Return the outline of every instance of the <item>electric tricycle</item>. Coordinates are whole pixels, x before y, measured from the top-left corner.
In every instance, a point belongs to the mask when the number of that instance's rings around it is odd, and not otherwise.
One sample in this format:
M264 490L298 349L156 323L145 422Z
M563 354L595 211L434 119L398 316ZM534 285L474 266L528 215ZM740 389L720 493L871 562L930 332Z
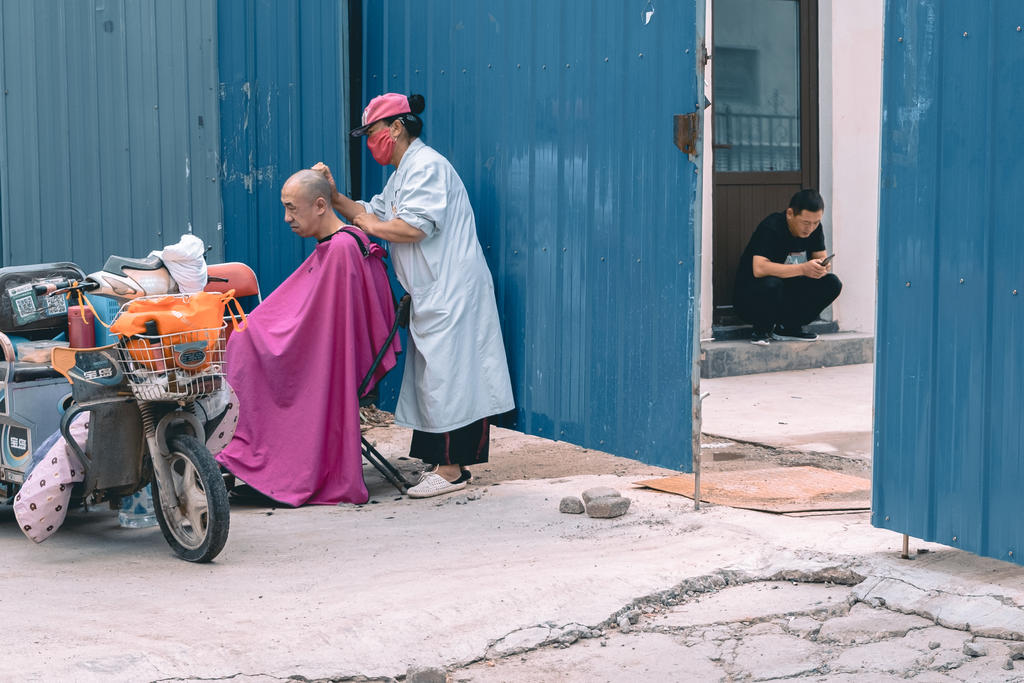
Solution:
M149 304L161 309L188 304L205 293L181 294L160 258L132 259L112 256L101 271L86 276L73 264L51 264L0 270L0 345L4 351L0 411L4 442L0 467L0 490L14 498L29 469L33 445L52 431L54 421L81 464L84 478L72 488L73 497L88 505L106 502L115 510L129 496L151 484L155 515L164 537L178 556L192 562L210 562L224 547L229 531L229 505L224 479L210 449L218 450L230 440L237 418L237 402L225 379L223 308L214 323L202 328L160 329L160 315L154 315L137 333L121 335L114 344L89 348L54 348L47 367L17 361L11 335L39 338L67 325L67 301L83 300L87 292L120 303L119 318L129 310L145 319ZM71 435L71 423L85 414L89 433L83 448Z

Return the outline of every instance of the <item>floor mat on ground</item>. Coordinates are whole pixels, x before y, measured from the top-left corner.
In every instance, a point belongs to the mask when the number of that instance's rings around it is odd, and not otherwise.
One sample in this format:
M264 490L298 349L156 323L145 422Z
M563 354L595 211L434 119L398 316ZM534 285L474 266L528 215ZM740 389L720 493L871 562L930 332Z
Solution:
M747 470L704 472L701 481L701 501L738 508L775 513L790 513L815 511L870 510L870 480L809 466ZM635 482L636 485L685 496L692 499L694 495L694 474L682 474L669 477Z

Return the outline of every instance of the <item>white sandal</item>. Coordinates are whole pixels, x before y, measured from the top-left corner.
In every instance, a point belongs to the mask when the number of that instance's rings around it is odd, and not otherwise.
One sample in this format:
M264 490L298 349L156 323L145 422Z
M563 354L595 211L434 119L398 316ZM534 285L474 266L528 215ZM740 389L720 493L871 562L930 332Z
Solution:
M436 472L438 465L430 465L427 469L420 473L416 483L422 483L425 478L429 475ZM462 468L459 481L472 482L472 474L468 469Z
M411 498L426 498L449 493L466 488L466 481L450 482L437 474L432 472L426 474L418 484L408 489L406 494Z

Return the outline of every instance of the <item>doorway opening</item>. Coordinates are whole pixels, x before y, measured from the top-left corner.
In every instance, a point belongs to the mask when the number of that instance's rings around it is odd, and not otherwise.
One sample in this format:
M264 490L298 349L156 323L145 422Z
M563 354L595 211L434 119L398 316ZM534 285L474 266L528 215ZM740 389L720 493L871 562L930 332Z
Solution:
M876 220L877 178L878 129L864 124L872 111L880 112L881 92L882 2L848 5L825 0L713 0L707 29L712 47L708 88L713 105L707 123L705 205L711 209L704 228L706 291L703 301L701 384L703 420L700 459L705 472L808 465L870 481L873 434L873 289L876 261L871 220ZM732 311L733 285L741 253L761 219L785 209L794 192L809 187L821 190L826 202L825 240L829 251L839 253L836 273L847 286L837 302L838 323L827 308L809 329L823 336L817 342L773 342L769 348L749 344L751 329ZM716 359L710 347L725 346L725 360ZM877 50L877 74L869 74L873 50ZM834 237L845 240L837 251L832 228L842 216ZM746 367L724 372L714 364ZM859 114L856 131L848 121ZM804 364L786 365L794 357ZM840 138L840 130L855 133Z
M713 0L713 64L712 99L714 110L712 125L713 171L713 321L719 339L728 329L742 324L733 311L733 290L737 262L757 224L767 215L785 208L792 194L805 187L818 187L819 174L817 0Z

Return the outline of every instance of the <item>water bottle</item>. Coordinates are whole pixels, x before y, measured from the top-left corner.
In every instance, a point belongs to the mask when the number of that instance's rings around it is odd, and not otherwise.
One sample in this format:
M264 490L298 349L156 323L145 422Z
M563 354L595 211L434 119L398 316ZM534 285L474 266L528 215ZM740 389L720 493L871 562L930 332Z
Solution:
M68 320L69 326L68 337L71 348L93 348L96 344L96 326L93 311L86 306L77 305L68 307Z
M144 528L154 526L158 524L155 514L150 485L148 485L130 496L124 497L122 501L122 506L118 516L118 520L121 527L130 528Z

